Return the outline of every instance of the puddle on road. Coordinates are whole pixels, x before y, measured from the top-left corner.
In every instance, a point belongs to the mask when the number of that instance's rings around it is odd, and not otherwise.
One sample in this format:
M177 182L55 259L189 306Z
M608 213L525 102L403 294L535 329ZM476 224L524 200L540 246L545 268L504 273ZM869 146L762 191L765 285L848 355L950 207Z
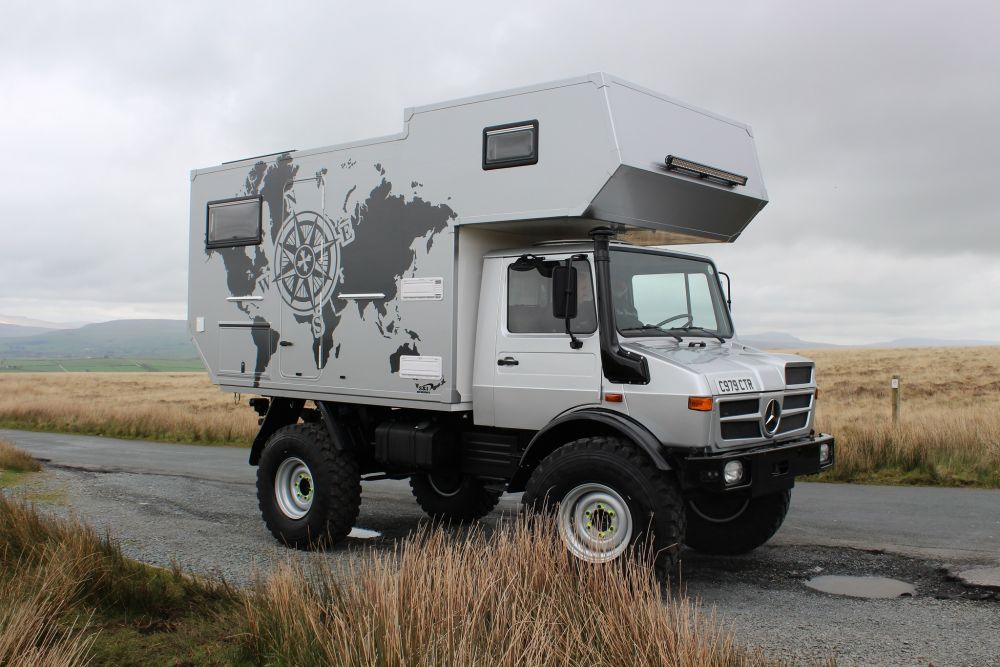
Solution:
M805 582L806 586L818 591L830 594L872 599L887 599L903 597L912 597L915 593L915 586L899 580L880 577L850 576L838 576L830 575L811 578Z
M373 539L381 537L381 533L377 531L361 528L353 527L348 536L349 537L359 539Z

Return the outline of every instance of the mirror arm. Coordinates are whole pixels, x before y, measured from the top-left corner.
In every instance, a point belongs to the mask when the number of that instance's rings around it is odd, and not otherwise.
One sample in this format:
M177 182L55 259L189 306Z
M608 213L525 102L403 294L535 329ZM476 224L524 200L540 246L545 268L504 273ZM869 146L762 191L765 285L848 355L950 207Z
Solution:
M726 278L726 302L731 312L731 282L730 277L728 273L719 271L718 274ZM721 280L720 282L720 288L721 286Z

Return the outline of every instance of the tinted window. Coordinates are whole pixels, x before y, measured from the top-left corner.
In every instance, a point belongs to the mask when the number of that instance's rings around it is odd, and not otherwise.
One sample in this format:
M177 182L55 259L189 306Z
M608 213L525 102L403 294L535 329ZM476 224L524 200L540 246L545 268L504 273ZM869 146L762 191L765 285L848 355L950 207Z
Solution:
M513 263L508 270L508 288L507 329L512 333L565 333L565 321L552 316L552 269L563 262L540 260L532 264L526 264L520 261ZM589 263L579 259L572 264L576 268L578 309L577 317L571 320L571 330L577 334L588 334L596 331L597 321L593 285Z
M256 197L208 203L207 233L206 240L208 248L215 248L259 244L261 240L261 199Z

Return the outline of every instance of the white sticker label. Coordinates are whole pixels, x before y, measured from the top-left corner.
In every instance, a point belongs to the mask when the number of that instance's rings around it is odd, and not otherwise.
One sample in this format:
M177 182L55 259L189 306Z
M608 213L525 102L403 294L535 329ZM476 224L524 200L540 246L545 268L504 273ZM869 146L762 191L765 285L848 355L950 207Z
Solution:
M205 331L205 318L200 316L195 318L195 331L200 333Z
M717 379L719 394L741 393L759 391L751 377L739 377L737 378Z
M403 378L419 380L438 380L442 378L442 357L438 356L428 356L400 355L399 377Z
M401 279L401 301L443 300L443 278L439 277L433 277L423 278L414 277Z
M895 378L891 379L891 388L894 389L898 389L899 387L899 379Z

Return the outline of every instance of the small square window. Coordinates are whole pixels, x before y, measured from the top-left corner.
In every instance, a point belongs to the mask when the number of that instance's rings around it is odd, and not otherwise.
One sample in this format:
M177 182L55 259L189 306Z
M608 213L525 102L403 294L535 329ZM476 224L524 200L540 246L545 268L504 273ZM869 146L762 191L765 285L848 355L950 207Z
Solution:
M262 240L262 226L261 222L262 208L260 195L209 202L207 208L206 248L234 247L260 244Z
M539 125L537 120L533 120L490 127L483 129L483 169L487 170L535 164L538 162L538 145Z

